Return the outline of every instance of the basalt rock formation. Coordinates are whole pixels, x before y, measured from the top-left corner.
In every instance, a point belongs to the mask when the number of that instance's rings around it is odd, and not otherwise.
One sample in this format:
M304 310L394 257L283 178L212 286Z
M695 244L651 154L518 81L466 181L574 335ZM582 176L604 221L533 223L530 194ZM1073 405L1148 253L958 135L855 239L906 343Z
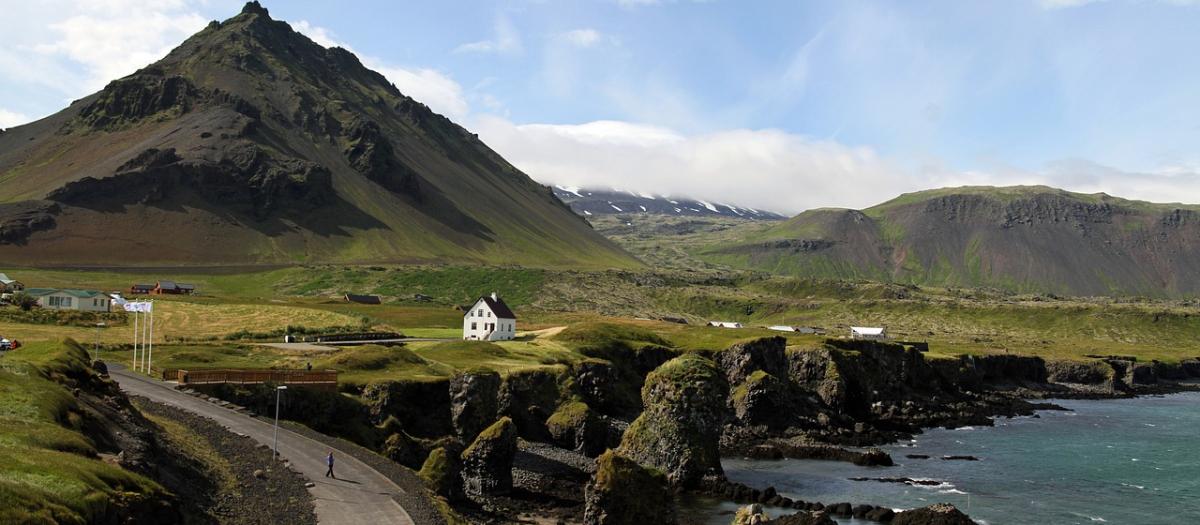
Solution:
M694 354L686 354L662 365L648 375L642 390L642 399L645 409L626 431L618 451L641 464L663 471L672 484L686 488L698 486L706 476L723 475L720 459L719 445L729 388L726 376L710 359Z
M462 454L462 476L464 493L469 497L474 498L502 495L509 493L513 487L512 467L517 451L517 431L511 420L504 418L484 430Z
M663 474L643 467L636 462L610 450L598 458L596 471L586 489L586 507L584 524L592 525L676 524L675 498L667 479Z
M239 15L207 26L161 59L44 119L0 132L0 239L6 263L35 266L178 264L293 264L299 262L507 262L533 266L631 267L641 264L594 231L546 188L513 167L473 134L407 96L343 48L326 49L271 16L258 2L249 2Z

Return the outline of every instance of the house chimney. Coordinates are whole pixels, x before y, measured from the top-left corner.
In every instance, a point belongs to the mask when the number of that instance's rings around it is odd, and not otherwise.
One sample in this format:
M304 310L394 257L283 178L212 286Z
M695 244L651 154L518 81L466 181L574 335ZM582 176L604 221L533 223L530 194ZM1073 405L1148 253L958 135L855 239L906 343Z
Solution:
M499 300L496 292L492 292L491 297L493 301Z

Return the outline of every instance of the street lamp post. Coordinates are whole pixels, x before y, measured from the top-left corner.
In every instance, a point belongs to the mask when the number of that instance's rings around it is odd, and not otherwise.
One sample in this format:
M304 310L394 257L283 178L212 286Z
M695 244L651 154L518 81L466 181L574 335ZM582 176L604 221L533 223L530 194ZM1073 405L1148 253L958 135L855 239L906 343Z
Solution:
M282 391L287 389L287 385L281 385L276 388L277 395L276 398L276 405L275 424L273 446L273 460L278 458L277 446L278 440L279 405L279 402Z
M96 335L95 356L95 360L98 361L100 356L98 347L99 343L100 335L100 328L107 326L102 322L96 324Z

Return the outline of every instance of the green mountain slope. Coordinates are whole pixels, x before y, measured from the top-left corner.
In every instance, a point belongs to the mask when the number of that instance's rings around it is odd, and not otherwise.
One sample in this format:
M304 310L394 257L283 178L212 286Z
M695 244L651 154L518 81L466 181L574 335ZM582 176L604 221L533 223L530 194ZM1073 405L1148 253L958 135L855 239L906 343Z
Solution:
M865 210L826 209L810 210L745 241L710 247L701 255L705 260L790 275L837 278L858 278L937 286L987 286L1022 292L1049 292L1073 295L1142 295L1158 297L1196 296L1200 291L1200 207L1176 204L1159 204L1115 198L1103 194L1085 195L1044 187L970 187L935 190L908 194Z
M507 263L551 267L632 267L641 263L595 232L543 187L509 164L471 133L402 93L346 50L322 48L251 1L235 18L210 24L159 61L45 119L0 133L0 257L5 263L38 266L97 264L220 264L316 262L420 262Z

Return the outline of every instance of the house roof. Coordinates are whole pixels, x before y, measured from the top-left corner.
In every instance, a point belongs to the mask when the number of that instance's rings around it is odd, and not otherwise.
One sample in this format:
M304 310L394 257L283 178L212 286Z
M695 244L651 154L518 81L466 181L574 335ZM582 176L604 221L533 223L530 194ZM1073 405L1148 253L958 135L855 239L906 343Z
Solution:
M859 333L865 335L883 335L884 331L884 328L878 327L858 327L850 326L852 333Z
M689 324L686 320L682 318L664 317L659 317L659 321L674 323L681 324Z
M369 295L345 294L345 300L362 304L381 304L381 299L377 296Z
M106 297L103 293L99 291L66 289L48 288L31 288L26 290L26 293L32 296L42 296L49 295L54 293L61 292L77 297L86 298L91 298L100 295Z
M6 274L2 273L0 273L0 284L1 284L7 285L18 282L14 279L12 279L8 278Z
M490 296L483 296L476 302L476 306L482 300L497 318L504 319L516 319L515 315L512 311L502 299L498 297L494 299ZM467 315L474 306L467 309Z
M132 284L132 289L154 289L155 287L154 285L144 284L134 284L133 286Z

